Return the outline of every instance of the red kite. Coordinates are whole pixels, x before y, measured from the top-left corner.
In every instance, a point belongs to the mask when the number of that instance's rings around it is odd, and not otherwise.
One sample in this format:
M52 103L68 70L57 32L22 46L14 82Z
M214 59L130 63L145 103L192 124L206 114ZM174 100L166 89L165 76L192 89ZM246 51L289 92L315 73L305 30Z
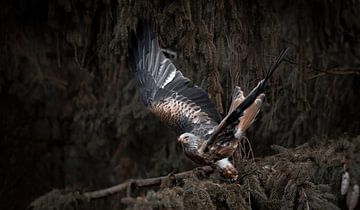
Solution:
M179 142L182 145L185 155L195 162L202 165L214 165L219 168L221 175L232 180L237 178L237 171L231 163L228 158L232 156L238 144L238 141L242 136L246 130L252 123L258 112L264 97L263 91L266 83L274 71L281 63L288 49L283 50L273 66L269 70L265 79L261 80L255 88L245 98L240 88L236 88L233 95L233 99L229 113L223 120L205 91L197 86L193 86L188 78L186 78L162 52L154 33L151 28L150 24L141 22L138 25L136 35L133 30L130 36L131 42L129 52L129 57L134 76L137 83L141 100L147 108L175 131Z

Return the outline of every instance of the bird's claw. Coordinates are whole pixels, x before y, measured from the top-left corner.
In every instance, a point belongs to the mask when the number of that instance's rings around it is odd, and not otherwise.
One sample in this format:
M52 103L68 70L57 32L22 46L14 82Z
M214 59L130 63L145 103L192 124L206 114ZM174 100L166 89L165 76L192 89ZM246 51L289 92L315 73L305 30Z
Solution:
M236 183L238 180L238 176L232 177L226 177L222 175L220 177L221 181L231 184L229 183Z
M237 181L238 179L237 171L223 170L225 171L220 171L220 176L222 180L228 182L233 183Z

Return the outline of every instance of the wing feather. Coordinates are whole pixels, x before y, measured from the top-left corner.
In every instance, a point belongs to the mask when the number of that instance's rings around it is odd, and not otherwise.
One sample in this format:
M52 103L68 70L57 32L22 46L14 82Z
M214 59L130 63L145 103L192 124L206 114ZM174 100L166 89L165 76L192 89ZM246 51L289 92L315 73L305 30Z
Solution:
M236 138L239 139L244 135L246 131L252 124L254 122L257 115L258 114L265 97L265 94L260 94L257 98L253 103L253 104L248 107L244 112L244 114L241 118L240 116L240 121L238 125L236 125L235 130L236 130L235 135Z
M130 64L133 70L134 76L138 86L141 100L149 109L163 121L169 124L179 134L186 132L198 132L202 129L208 130L216 126L221 120L220 116L216 109L215 105L211 102L206 92L199 87L191 85L190 80L182 75L182 73L176 69L175 65L162 53L157 40L148 23L139 22L137 29L137 33L131 32L130 38L131 42L129 53Z
M241 102L245 99L244 94L240 87L238 86L237 85L234 89L232 96L232 102L229 109L228 113L232 113L236 108L237 107L241 104Z
M258 97L258 96L264 92L265 86L267 82L276 69L277 69L284 59L289 49L290 48L285 48L276 59L275 63L269 67L266 77L258 83L258 85L241 101L239 105L222 120L213 132L211 136L204 147L205 148L213 144L217 141L221 141L221 136L225 136L226 138L230 139L231 135L229 137L229 134L234 128L238 123L240 117L243 117L244 111L250 107Z
M235 133L235 137L239 139L246 131L251 125L254 121L256 117L259 112L260 108L265 97L265 94L260 94L253 103L253 104L248 107L244 112L243 116L239 117L239 122L236 126L235 128L236 132ZM235 108L239 106L243 101L245 99L244 94L240 87L236 86L234 89L232 97L232 102L230 107L229 112L230 113L235 110Z

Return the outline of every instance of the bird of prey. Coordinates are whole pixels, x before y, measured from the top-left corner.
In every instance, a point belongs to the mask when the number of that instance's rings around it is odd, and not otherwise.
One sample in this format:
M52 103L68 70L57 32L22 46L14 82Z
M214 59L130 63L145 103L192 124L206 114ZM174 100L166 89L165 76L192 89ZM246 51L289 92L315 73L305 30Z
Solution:
M207 93L199 87L192 85L190 80L181 73L174 65L163 53L159 45L156 36L148 22L139 21L136 31L131 30L129 52L129 61L138 87L140 98L143 103L148 109L171 127L175 132L186 156L196 163L202 165L210 165L218 168L221 175L225 178L232 180L237 179L237 171L229 159L237 148L238 142L242 137L247 128L251 125L258 112L264 97L264 88L267 81L270 77L275 69L279 66L287 50L283 50L273 66L269 69L265 79L261 80L255 88L245 97L242 90L238 87L234 88L233 99L228 115L222 119L215 106L209 98Z

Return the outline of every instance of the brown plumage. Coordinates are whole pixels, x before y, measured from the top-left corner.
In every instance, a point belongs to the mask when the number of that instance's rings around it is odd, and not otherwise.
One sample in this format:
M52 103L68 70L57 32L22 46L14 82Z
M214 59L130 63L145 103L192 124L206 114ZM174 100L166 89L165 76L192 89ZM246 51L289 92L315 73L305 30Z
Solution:
M177 70L173 63L164 55L160 48L157 40L149 24L143 22L139 22L136 33L132 31L130 37L129 61L133 71L134 77L137 82L140 98L146 107L174 130L178 136L178 141L183 147L185 155L198 164L207 165L212 165L218 168L221 174L230 179L238 176L235 168L228 159L232 154L237 145L237 141L234 135L238 129L243 133L251 124L259 109L259 105L263 98L262 93L266 83L272 73L280 63L286 51L281 54L273 68L269 70L267 77L258 84L245 99L241 93L233 102L231 106L231 111L222 121L218 112L205 91L198 87L190 84L190 80L183 76L181 72Z
M244 93L240 87L238 86L236 86L233 91L232 96L232 100L228 113L230 113L236 109L236 107L237 107L243 102L245 98Z
M265 97L265 94L260 94L250 106L245 110L243 116L242 115L239 119L239 123L235 126L236 133L235 131L235 138L240 139L241 137L239 133L244 134L245 132L250 126L254 121L256 117L259 112L260 108ZM244 94L240 87L236 86L234 89L232 97L232 102L229 109L229 114L233 112L244 100L245 99Z
M252 104L244 111L244 115L241 117L240 118L239 122L235 127L235 131L236 131L234 135L236 139L241 139L243 135L244 135L246 131L251 125L254 121L257 115L258 114L262 104L265 97L265 94L260 94Z
M254 121L260 109L262 103L265 97L265 94L260 94L252 104L245 110L243 115L239 119L239 123L235 126L235 130L234 137L231 141L220 142L214 143L210 149L210 155L219 158L223 158L227 157L232 156L235 150L237 149L239 142L247 130L251 125ZM233 112L245 99L244 94L240 87L236 86L234 89L232 97L232 102L229 109L229 114Z
M150 25L146 23L139 23L137 29L137 33L132 32L131 37L130 56L130 62L135 79L138 85L141 100L148 109L173 129L179 137L179 142L182 142L185 154L195 162L203 165L207 165L215 162L205 154L199 151L201 147L210 136L213 129L217 126L221 119L214 104L210 100L206 92L199 87L191 85L189 79L183 76L181 72L176 69L169 59L165 57L159 46L155 35L152 31ZM191 138L191 141L185 141L185 138Z
M169 59L165 57L159 46L155 35L152 31L150 25L146 23L139 23L136 36L133 31L131 36L130 57L130 63L132 67L135 79L137 81L141 100L147 108L156 115L164 122L174 129L177 135L188 132L200 137L204 139L208 138L208 132L219 123L221 119L219 114L216 109L215 105L211 102L206 92L200 88L190 84L190 80L182 75L176 68Z

